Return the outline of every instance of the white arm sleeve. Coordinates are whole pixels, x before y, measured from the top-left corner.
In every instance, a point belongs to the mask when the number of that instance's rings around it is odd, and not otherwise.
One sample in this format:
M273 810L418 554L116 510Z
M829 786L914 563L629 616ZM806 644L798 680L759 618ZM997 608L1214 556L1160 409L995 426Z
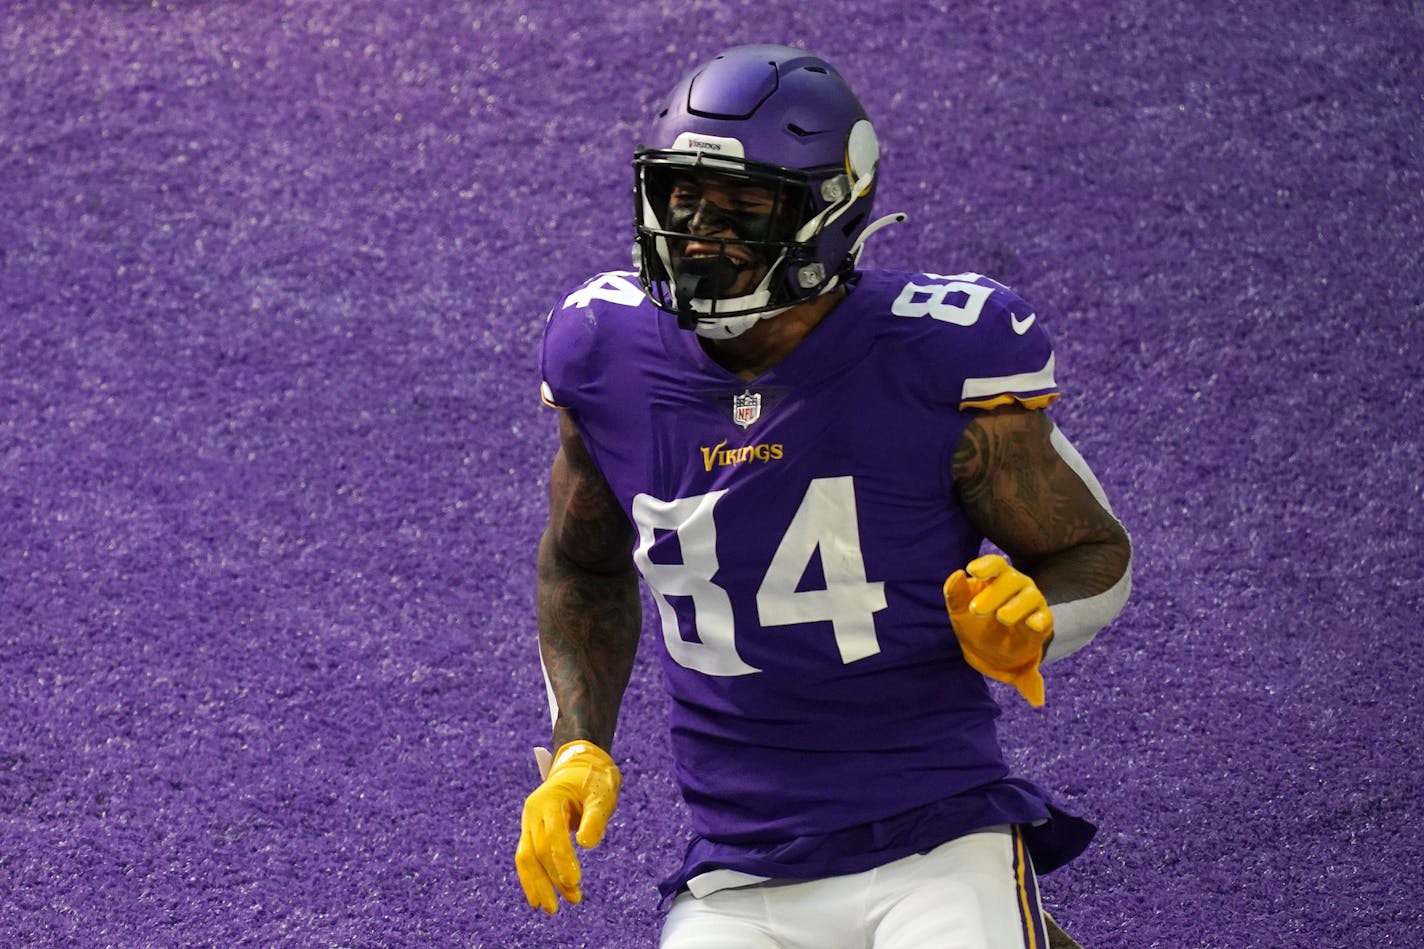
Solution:
M546 693L551 721L551 727L557 724L559 708L547 670L540 651L539 657L541 671L546 689ZM547 778L552 765L552 754L549 749L539 746L533 749L536 763L541 780Z
M541 672L546 690L546 695L551 722L551 727L557 724L559 712L559 707L545 663L540 652L539 657Z
M1082 599L1053 604L1051 608L1054 618L1054 637L1043 659L1044 665L1069 656L1083 648L1110 622L1120 613L1131 591L1131 564L1130 560L1122 575L1114 585L1102 593ZM1080 454L1056 426L1051 436L1051 443L1070 468L1079 476L1103 508L1111 515L1112 508L1098 480Z

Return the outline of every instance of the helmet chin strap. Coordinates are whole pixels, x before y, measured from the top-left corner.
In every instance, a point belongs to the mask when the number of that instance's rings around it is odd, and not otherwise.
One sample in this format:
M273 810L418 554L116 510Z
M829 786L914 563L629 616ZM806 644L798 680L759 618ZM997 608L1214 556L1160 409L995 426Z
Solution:
M760 321L774 317L786 311L790 307L785 307L745 315L713 319L698 319L692 328L699 337L711 340L723 340L737 337L745 333Z
M865 244L868 238L880 230L890 225L901 223L907 219L908 215L903 212L897 212L880 217L863 229L849 253L852 268L855 266L864 250Z

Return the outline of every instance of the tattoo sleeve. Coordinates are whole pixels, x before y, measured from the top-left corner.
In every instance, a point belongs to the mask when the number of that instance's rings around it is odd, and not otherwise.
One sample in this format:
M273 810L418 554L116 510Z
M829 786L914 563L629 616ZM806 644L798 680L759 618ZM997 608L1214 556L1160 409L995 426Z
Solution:
M970 521L1040 587L1050 605L1084 599L1105 592L1122 578L1130 563L1130 541L1122 526L1052 444L1054 426L1044 412L1008 407L978 415L963 434L952 460L956 493Z
M566 414L560 418L560 447L550 475L550 517L539 547L537 566L537 611L541 656L558 711L553 728L553 748L580 737L610 751L618 713L631 670L641 627L641 602L631 556L633 529Z

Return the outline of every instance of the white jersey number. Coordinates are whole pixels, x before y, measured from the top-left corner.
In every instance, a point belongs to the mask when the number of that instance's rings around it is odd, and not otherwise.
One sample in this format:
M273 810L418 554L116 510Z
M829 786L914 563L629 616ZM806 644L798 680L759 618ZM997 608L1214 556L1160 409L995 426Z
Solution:
M624 306L635 307L643 302L645 296L640 286L631 279L637 275L632 272L626 271L616 271L598 275L582 287L567 296L561 306L587 308L593 300L601 300Z
M897 316L912 318L930 317L937 320L963 326L971 326L978 321L985 303L996 288L971 282L983 278L977 273L964 273L950 276L931 274L925 276L947 282L926 284L907 283L891 306L891 312ZM949 303L946 299L951 293L966 295L963 303Z
M755 596L759 622L764 627L830 621L842 662L850 663L879 653L873 615L887 607L883 582L868 582L861 551L852 477L813 479L777 550ZM737 650L732 607L728 593L711 580L718 568L714 508L726 491L664 502L643 493L634 498L632 511L639 538L633 557L656 601L666 646L672 658L686 668L717 676L737 676L761 671L743 660ZM648 553L661 532L676 532L681 563L653 563ZM670 600L673 595L692 598L696 641L684 638ZM819 552L825 588L800 591L798 587Z

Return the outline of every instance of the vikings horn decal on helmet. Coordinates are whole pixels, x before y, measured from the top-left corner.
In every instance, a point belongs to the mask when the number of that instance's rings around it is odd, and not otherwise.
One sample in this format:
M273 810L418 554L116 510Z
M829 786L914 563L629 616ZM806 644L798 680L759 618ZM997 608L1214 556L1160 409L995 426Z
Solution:
M852 272L866 237L882 225L905 217L897 214L869 226L879 155L878 138L859 101L837 71L822 58L787 46L755 45L729 49L683 78L657 114L644 144L635 152L636 260L644 292L662 310L678 315L680 325L714 339L737 336L755 323L835 287ZM694 213L671 203L675 183L692 175L716 176L762 187L773 197L769 215L701 205L697 212L704 224L709 211L714 221L699 232L698 240L719 247L722 253L683 257L680 252L690 234ZM759 267L766 271L756 285L729 296L743 269ZM725 254L728 245L740 246L740 254Z

